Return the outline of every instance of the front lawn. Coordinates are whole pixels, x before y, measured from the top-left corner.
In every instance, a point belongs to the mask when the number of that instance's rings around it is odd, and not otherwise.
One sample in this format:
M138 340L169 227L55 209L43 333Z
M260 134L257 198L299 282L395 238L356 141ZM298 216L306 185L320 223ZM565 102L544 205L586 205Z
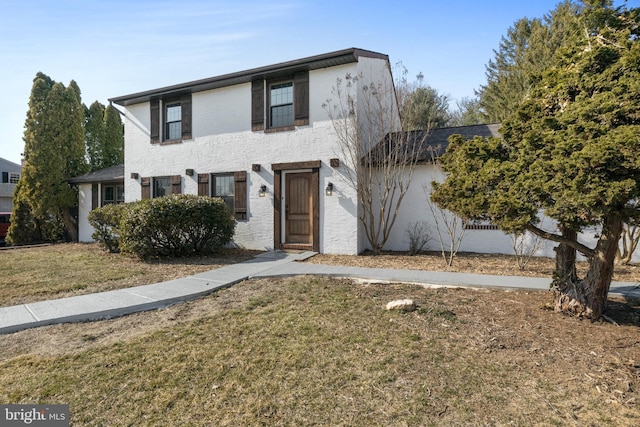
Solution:
M195 274L252 258L259 251L225 250L213 255L144 261L118 254L111 254L102 250L95 244L56 244L56 245L28 248L4 249L0 251L0 306L6 306L89 293L105 291L153 283Z
M426 289L413 285L356 283L346 280L306 277L246 281L197 301L107 321L49 326L0 336L0 403L69 403L72 425L110 426L121 425L260 426L428 426L541 425L640 426L640 307L613 301L609 313L618 326L608 322L587 323L546 310L547 294L538 292L481 291L466 289ZM413 297L419 309L410 313L384 311L387 301Z

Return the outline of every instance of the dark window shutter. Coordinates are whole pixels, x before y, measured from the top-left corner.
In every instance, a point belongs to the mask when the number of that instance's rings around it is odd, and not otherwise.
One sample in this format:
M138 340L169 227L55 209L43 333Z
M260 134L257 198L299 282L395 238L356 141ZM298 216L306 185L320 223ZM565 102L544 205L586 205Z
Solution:
M252 131L259 131L264 129L264 81L261 79L252 81L251 107L252 111L251 113L252 119Z
M309 125L309 75L308 71L295 73L294 80L294 108L295 110L294 123L297 126Z
M181 176L179 175L174 175L172 176L171 177L171 193L174 194L181 194Z
M198 196L208 196L210 195L209 188L209 174L198 174Z
M97 208L98 206L98 192L99 192L98 188L98 184L92 184L92 210Z
M247 190L246 171L238 171L234 173L234 210L235 216L237 220L243 220L247 219Z
M155 100L150 102L150 143L158 143L160 139L159 140L160 130L160 104L159 100Z
M181 97L181 110L182 118L181 116L182 124L181 122L182 130L182 139L187 140L192 139L192 94L186 94Z
M9 173L7 172L2 172L2 183L8 183L9 181Z
M151 178L147 177L142 177L141 180L141 199L150 199L151 197Z

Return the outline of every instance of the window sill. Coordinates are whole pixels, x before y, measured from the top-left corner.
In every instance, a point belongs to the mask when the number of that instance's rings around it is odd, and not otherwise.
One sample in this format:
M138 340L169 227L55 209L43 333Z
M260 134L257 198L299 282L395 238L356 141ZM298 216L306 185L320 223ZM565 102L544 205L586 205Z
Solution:
M294 126L284 126L286 127L268 128L263 131L266 133L272 133L288 131L293 131L297 128Z
M175 139L173 140L169 140L161 141L160 140L159 145L168 145L179 144L183 142L183 140L181 139Z

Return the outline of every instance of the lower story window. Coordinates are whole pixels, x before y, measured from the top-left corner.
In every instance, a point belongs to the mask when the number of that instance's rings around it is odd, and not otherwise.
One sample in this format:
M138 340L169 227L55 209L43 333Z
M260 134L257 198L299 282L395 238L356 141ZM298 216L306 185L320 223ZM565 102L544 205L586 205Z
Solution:
M215 174L211 176L213 177L212 196L214 197L218 197L222 198L229 209L231 213L234 213L234 174Z
M153 198L162 197L171 194L171 182L170 177L157 177L153 179Z
M124 185L103 185L103 205L111 204L124 203Z

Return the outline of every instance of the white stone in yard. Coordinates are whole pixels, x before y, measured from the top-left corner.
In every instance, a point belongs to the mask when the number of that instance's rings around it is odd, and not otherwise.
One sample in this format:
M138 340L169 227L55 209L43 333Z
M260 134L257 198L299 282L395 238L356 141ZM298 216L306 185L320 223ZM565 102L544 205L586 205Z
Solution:
M387 303L386 308L388 310L395 310L412 311L416 309L416 306L414 301L410 299L403 299L401 300L397 300Z

